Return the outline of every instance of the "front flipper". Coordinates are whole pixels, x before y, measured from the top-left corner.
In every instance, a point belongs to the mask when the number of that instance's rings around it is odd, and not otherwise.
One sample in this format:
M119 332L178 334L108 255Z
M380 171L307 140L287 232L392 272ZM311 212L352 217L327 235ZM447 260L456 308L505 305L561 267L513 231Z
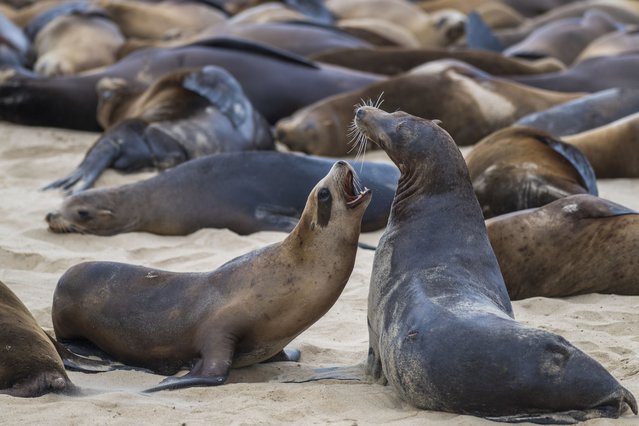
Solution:
M79 192L92 186L106 168L112 167L124 171L138 170L153 165L152 156L143 135L148 123L138 119L130 119L122 122L106 132L102 136L92 147L78 167L69 175L48 185L42 189L61 188L65 190L73 189L73 193Z
M195 377L190 375L190 373L181 377L168 377L161 382L156 386L142 391L145 393L152 393L165 390L174 390L195 387L199 387L218 386L224 384L228 377L227 375L223 376L205 377Z
M64 178L57 180L42 188L44 190L59 188L70 191L73 187L72 193L79 192L92 186L99 177L121 154L121 147L117 140L107 138L98 140L94 146L92 147L78 167L70 174Z
M218 386L224 384L227 380L235 349L235 339L223 336L206 336L208 341L206 346L202 348L201 352L202 356L195 364L189 373L180 377L169 377L164 380L158 385L142 392L148 393L166 390L170 390L181 389L190 387L213 386ZM207 330L206 324L204 324L201 330Z

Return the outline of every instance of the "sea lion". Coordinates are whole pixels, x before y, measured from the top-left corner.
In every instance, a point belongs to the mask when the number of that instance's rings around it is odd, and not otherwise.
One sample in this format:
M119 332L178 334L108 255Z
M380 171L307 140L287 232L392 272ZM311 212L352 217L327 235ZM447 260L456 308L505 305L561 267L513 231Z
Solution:
M311 192L299 223L283 241L251 252L228 262L210 273L177 273L111 262L83 263L73 267L60 278L54 294L52 317L56 336L61 340L85 339L123 363L151 369L163 374L173 374L195 360L194 365L186 376L168 379L154 390L207 385L220 385L225 382L230 367L242 367L267 360L282 353L283 347L325 314L337 299L350 276L354 265L362 215L371 198L370 190L358 191L354 171L346 162L338 162Z
M444 59L452 59L462 61L493 75L516 75L539 74L564 70L565 66L556 60L546 58L533 61L506 57L498 53L482 50L455 50L393 47L371 49L363 48L348 48L329 51L308 56L315 61L337 65L357 70L379 74L390 75L395 75L406 72L427 62Z
M103 8L127 37L131 37L155 39L169 39L197 33L210 26L226 21L226 15L217 9L196 2L184 1L179 2L165 1L154 3L126 0L94 0L95 4Z
M502 49L513 45L523 40L534 31L548 24L562 19L571 18L578 18L590 11L599 11L608 15L615 21L621 24L635 25L639 24L639 7L634 0L627 1L623 0L582 0L572 2L552 9L545 13L531 18L518 27L495 30L493 35L499 42ZM472 26L479 22L469 20L468 24ZM481 47L480 43L475 47Z
M35 18L27 28L27 32L33 40L33 48L37 58L34 65L34 70L39 74L48 77L76 74L83 71L110 65L116 62L118 52L126 40L118 27L105 15L104 11L86 3L69 3L48 10Z
M333 163L330 159L275 152L245 152L214 155L191 161L146 180L119 187L89 190L67 197L58 211L46 215L50 230L56 232L76 232L101 235L113 235L124 232L149 232L164 235L185 235L203 228L225 228L242 235L260 231L278 231L289 232L297 223L303 211L307 195L319 179L326 175ZM367 162L353 165L359 169L361 184L375 191L375 196L362 219L362 232L368 232L383 228L386 224L399 173L395 167L388 164Z
M540 130L519 126L513 126L495 132L479 142L466 158L470 178L484 216L488 218L514 211L543 206L557 199L573 194L589 193L597 196L596 178L592 168L585 155L573 146L565 143Z
M586 46L575 60L575 64L594 57L609 56L614 56L632 53L637 53L639 50L639 27L634 27L626 28L607 34L596 39Z
M28 65L31 59L31 44L29 40L22 30L9 19L4 16L0 13L0 67L23 67Z
M532 297L562 297L590 293L609 293L631 295L639 295L639 284L636 279L639 273L639 265L636 261L636 251L639 246L639 213L620 205L591 195L584 194L565 197L537 209L526 210L495 217L485 221L491 244L497 258L511 301Z
M419 408L480 416L502 421L529 421L541 423L572 422L598 417L618 417L628 404L636 415L637 405L634 397L597 362L556 334L522 325L514 320L511 305L498 264L489 242L481 212L462 156L451 136L433 122L398 111L392 114L364 105L355 111L355 125L363 135L382 147L400 169L401 173L388 224L375 253L368 303L369 353L366 371L380 383L389 383L403 400Z
M66 374L63 363L52 340L40 327L32 315L20 300L4 283L0 282L0 393L18 397L37 397L50 392L68 392L74 390L74 386Z
M293 116L279 121L276 126L276 139L293 149L317 155L344 156L353 151L348 142L348 129L353 106L366 99L378 99L383 94L384 107L390 110L401 108L414 115L439 119L460 145L471 145L492 132L509 125L520 117L575 98L579 95L533 90L523 85L516 84L504 79L495 78L457 60L430 63L413 71L364 88L325 99L296 112Z
M571 135L602 126L639 111L639 89L624 89L614 88L584 96L579 98L521 118L515 124L536 128L557 136Z
M597 178L639 178L639 113L635 113L603 126L562 138L566 142L576 147L585 154L592 166Z
M534 31L524 40L506 49L503 53L507 56L538 59L536 58L551 57L555 58L567 65L571 65L583 50L594 40L619 28L617 23L608 15L602 12L595 10L587 12L582 18L569 18L550 23Z
M231 25L256 24L274 22L299 21L304 21L308 19L302 14L294 10L289 8L283 4L274 2L270 2L246 9L230 18L227 22Z
M431 14L426 14L418 6L403 0L326 0L326 6L338 19L374 18L387 20L409 30L417 39L422 47L445 47L451 45L464 34L465 14L452 10L442 11Z
M181 69L199 67L214 64L229 71L239 82L253 105L271 124L301 108L327 96L358 88L384 79L386 77L311 62L295 55L252 42L220 38L199 44L172 49L147 49L128 56L117 63L101 71L76 76L42 80L21 77L0 83L0 119L28 125L35 125L87 130L100 130L95 116L98 99L95 89L96 84L102 77L113 77L122 78L143 89L165 74ZM260 79L255 78L254 69L260 69Z
M314 22L325 24L333 24L334 18L324 4L322 0L283 0L279 1L267 0L204 0L204 3L215 5L232 15L237 16L242 12L251 9L255 9L265 5L269 6L274 3L279 3L278 7L285 7L310 19Z
M394 23L378 18L360 18L358 19L344 19L339 21L337 25L340 29L358 38L366 41L378 47L407 47L418 48L420 44L416 37L406 29Z
M208 66L198 70L179 71L163 77L141 94L125 95L126 86L113 89L113 81L99 82L100 96L99 121L108 129L89 150L80 165L68 176L52 183L47 188L61 187L67 189L75 187L78 192L91 186L107 167L130 172L150 167L162 170L201 156L225 152L274 149L274 143L269 124L253 107L237 81L222 68Z
M594 92L616 87L621 88L639 88L639 81L636 77L636 71L639 66L639 53L628 53L630 54L608 57L597 57L578 63L566 70L547 74L513 76L509 77L514 81L542 89L569 92Z
M345 48L366 48L371 49L372 45L334 27L306 22L272 22L260 24L225 25L217 25L187 40L165 41L134 39L129 39L119 52L124 56L138 49L150 47L177 47L199 42L205 42L209 39L217 37L236 37L246 40L251 40L303 56Z

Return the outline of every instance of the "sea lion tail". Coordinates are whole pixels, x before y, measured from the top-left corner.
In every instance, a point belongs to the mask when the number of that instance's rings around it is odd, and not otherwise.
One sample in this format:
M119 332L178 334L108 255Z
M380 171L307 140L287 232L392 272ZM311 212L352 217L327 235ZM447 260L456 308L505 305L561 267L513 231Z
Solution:
M477 12L472 12L468 15L468 19L466 25L466 39L467 47L471 49L479 49L497 52L501 52L505 49L502 44L495 35L492 30L483 20Z

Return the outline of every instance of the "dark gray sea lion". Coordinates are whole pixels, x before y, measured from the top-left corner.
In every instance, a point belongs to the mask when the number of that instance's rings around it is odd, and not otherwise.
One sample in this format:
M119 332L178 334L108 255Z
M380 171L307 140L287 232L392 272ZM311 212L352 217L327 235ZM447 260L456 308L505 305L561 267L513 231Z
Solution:
M599 37L619 29L619 25L607 14L595 10L587 13L581 18L569 18L550 23L534 31L524 40L506 49L503 53L507 56L537 59L537 58L550 57L556 58L566 65L571 65L579 55L591 42Z
M513 126L498 131L483 139L466 158L471 181L485 218L496 216L514 211L543 206L555 200L569 195L589 193L597 196L597 189L594 171L585 155L573 146L565 143L540 130L517 126Z
M512 76L511 79L517 82L542 89L569 92L594 92L612 88L628 88L639 89L639 81L636 77L636 71L639 66L639 53L616 56L592 58L579 63L564 71L545 74L518 76Z
M538 74L559 71L566 68L558 61L548 60L529 61L513 58L508 58L498 53L483 50L456 50L388 47L375 49L357 48L342 49L311 55L310 58L316 61L337 65L357 70L386 75L396 75L410 70L427 62L443 59L453 59L462 61L493 75L517 75Z
M343 156L354 151L349 143L349 129L353 107L365 100L383 98L385 109L394 110L400 108L414 115L441 120L445 129L452 134L459 145L469 145L477 142L483 137L512 123L522 116L574 99L580 95L532 90L526 86L491 76L464 63L453 60L429 63L413 71L364 88L328 98L298 111L290 117L279 121L276 126L276 138L294 150L318 155Z
M95 115L98 101L95 88L98 81L105 77L115 77L127 80L132 86L143 89L165 74L182 69L200 67L213 64L225 69L239 81L245 93L259 112L272 124L299 109L322 98L354 89L383 80L382 76L354 71L328 65L316 64L295 55L254 43L239 40L217 39L209 41L204 45L195 45L172 49L149 49L132 54L102 71L71 77L44 79L16 78L0 84L0 119L28 125L36 125L88 130L99 130ZM255 70L260 70L260 78L255 78Z
M70 75L96 68L108 66L116 62L118 53L126 39L116 24L109 19L103 10L87 3L69 3L50 9L34 18L27 28L27 32L33 41L33 49L36 56L36 60L33 68L37 73L47 77Z
M591 163L597 178L639 178L639 112L604 125L581 133L561 138L566 142L574 146L584 153Z
M317 181L327 174L334 162L328 159L275 152L245 152L216 155L194 160L147 180L115 188L95 189L73 195L64 201L59 211L47 215L48 227L55 232L77 232L102 235L112 235L124 232L149 232L165 235L185 235L203 228L226 228L243 235L266 230L289 232L296 224L303 211L307 196ZM368 163L352 163L360 172L360 183L374 191L375 195L362 220L362 231L367 232L383 228L386 224L399 173L392 164Z
M582 97L521 118L515 124L536 128L557 136L571 135L605 125L639 111L639 89L625 89L613 88Z
M163 374L172 374L194 362L187 376L168 379L154 390L220 385L225 382L230 368L250 365L276 357L288 359L282 348L325 314L335 302L349 278L354 265L361 220L371 195L370 190L356 190L354 170L345 162L338 162L311 192L299 223L283 241L251 252L228 262L210 273L177 273L111 262L84 263L73 267L62 276L55 290L52 311L54 329L57 337L64 340L85 339L123 363L151 369Z
M636 260L636 251L639 246L639 213L615 203L590 195L573 195L555 201L541 208L517 212L492 218L486 221L487 231L505 281L511 301L532 297L562 297L590 293L608 293L630 295L639 295L639 284L636 278L639 274L639 264Z
M31 43L20 27L19 27L0 13L0 67L14 67L27 66L30 61L30 51Z
M267 23L234 25L217 25L189 39L187 44L183 38L175 41L163 41L139 39L129 39L119 53L125 55L141 48L154 47L172 47L181 46L222 36L229 37L237 37L241 39L258 42L304 56L345 48L356 48L371 49L372 45L334 27L306 22L271 22Z
M0 394L6 394L18 397L37 397L50 392L68 392L75 389L65 371L63 363L52 340L40 327L29 311L19 299L4 283L0 282Z
M388 225L375 253L368 303L369 352L368 371L379 383L389 383L401 399L418 408L487 417L493 420L546 423L571 423L596 417L619 417L628 405L636 414L637 406L634 397L597 362L556 334L522 325L514 320L511 305L497 261L490 245L481 211L473 190L463 157L451 137L435 123L400 112L389 114L371 107L361 107L356 112L355 124L362 133L384 149L402 171Z
M143 93L132 96L124 96L111 89L103 89L100 94L101 98L102 122L108 129L89 150L81 164L68 176L51 184L46 188L58 188L83 190L91 186L107 167L129 172L151 167L163 170L192 159L212 154L250 150L265 150L274 149L274 143L269 124L253 107L237 81L223 69L209 65L199 70L181 71L167 75L159 80ZM127 88L119 87L120 92ZM110 85L108 80L103 85Z

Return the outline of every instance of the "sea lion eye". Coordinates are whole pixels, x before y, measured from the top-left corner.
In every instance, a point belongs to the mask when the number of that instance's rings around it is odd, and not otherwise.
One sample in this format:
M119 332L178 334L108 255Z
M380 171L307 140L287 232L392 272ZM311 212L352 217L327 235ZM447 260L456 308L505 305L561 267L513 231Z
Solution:
M80 219L85 219L85 220L90 218L90 214L88 210L81 209L77 211L77 213Z
M318 195L317 196L319 201L323 203L327 202L331 198L331 194L329 190L327 188L323 188L318 191Z

